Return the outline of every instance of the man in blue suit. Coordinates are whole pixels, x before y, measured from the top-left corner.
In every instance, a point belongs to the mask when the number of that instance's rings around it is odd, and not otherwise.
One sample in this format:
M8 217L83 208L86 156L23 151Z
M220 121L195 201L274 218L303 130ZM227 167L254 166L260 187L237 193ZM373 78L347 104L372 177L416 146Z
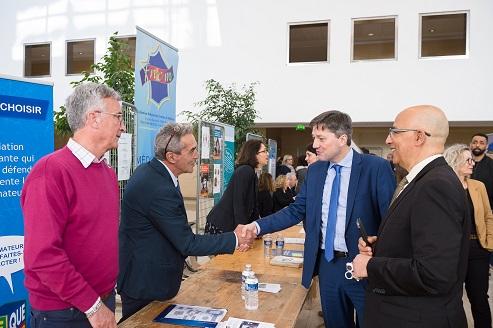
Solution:
M197 146L191 125L185 124L169 123L158 132L155 141L155 159L138 167L128 182L123 197L121 219L119 231L119 273L117 288L122 300L122 321L130 316L154 300L167 300L172 298L178 293L181 283L185 257L194 255L198 256L225 253L233 253L236 247L240 245L240 250L246 250L250 238L241 238L238 227L234 232L229 232L218 235L195 235L188 224L184 203L178 183L178 176L184 173L191 173L198 157Z
M363 328L365 290L366 282L345 279L346 263L351 261L358 253L358 244L359 232L356 225L357 218L361 218L368 233L372 234L377 231L381 220L387 211L395 186L395 179L388 161L373 155L360 154L351 149L352 124L350 116L338 111L327 111L314 118L310 123L312 129L313 145L320 160L309 166L304 183L294 203L276 213L247 225L243 233L248 231L261 235L285 229L305 219L305 228L306 234L304 252L304 263L302 283L305 288L309 288L314 275L319 276L321 302L326 327L355 327L354 310L356 310L359 326Z

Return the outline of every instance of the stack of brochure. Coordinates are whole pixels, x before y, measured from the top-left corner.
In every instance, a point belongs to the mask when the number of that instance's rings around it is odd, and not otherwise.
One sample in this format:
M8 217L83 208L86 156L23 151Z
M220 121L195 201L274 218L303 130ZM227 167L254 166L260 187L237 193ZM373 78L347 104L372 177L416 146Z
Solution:
M283 250L283 256L294 257L303 258L303 251L299 250Z
M285 237L284 240L285 244L299 244L304 245L305 241L305 238L301 238Z
M271 323L262 322L236 318L232 317L230 317L227 321L221 322L215 327L218 328L275 328L275 325Z

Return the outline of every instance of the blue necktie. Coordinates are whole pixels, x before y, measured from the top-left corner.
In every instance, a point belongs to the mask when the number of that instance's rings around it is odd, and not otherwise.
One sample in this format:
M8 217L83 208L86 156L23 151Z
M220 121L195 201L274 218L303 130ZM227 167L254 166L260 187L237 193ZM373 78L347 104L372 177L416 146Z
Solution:
M332 165L335 170L336 174L332 183L332 186L330 199L328 215L327 225L325 237L325 259L329 262L333 259L334 255L334 242L336 225L337 215L338 202L340 191L341 165Z

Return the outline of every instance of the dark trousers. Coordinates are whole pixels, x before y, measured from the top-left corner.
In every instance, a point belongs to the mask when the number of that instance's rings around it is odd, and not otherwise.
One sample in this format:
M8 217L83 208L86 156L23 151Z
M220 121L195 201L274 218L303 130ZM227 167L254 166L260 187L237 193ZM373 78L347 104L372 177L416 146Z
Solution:
M491 324L492 322L488 299L489 275L489 259L490 253L481 246L478 240L471 240L468 265L465 283L465 287L468 298L470 302L475 328L491 328Z
M91 324L84 313L73 307L61 310L49 311L40 311L33 309L31 310L30 327L35 328L92 328ZM115 292L102 301L111 311L115 312Z
M317 262L319 278L320 294L325 325L328 328L350 328L359 327L363 328L365 293L366 281L349 280L345 278L346 262L350 262L348 258L334 258L331 262L327 262L324 256L324 252L320 250L318 256ZM356 310L357 317L357 321L355 324L354 315L354 310Z
M137 299L130 297L121 291L120 293L122 304L122 317L119 323L121 323L153 301L154 300L145 300Z

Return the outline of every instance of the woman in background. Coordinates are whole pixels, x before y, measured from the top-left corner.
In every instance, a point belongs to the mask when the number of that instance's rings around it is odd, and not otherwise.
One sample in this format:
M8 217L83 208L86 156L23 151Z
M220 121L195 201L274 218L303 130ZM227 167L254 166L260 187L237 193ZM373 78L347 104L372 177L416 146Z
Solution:
M291 194L287 192L288 187L288 183L287 179L285 175L281 175L276 178L275 183L276 190L273 194L273 212L276 212L294 202L294 199Z
M491 314L488 299L489 275L489 252L493 250L493 216L485 187L482 182L469 178L475 164L469 149L465 144L456 144L446 149L444 153L444 157L448 164L453 168L467 193L471 219L470 245L468 265L465 282L465 287L468 298L470 302L475 328L491 328Z
M308 167L309 166L313 163L317 161L318 159L317 155L312 143L311 143L306 146L306 148L305 155L301 155L298 159L298 165L296 169L296 173L298 181L298 183L296 187L296 193L299 193L303 184L306 174Z
M259 181L258 204L258 208L260 217L264 217L269 215L273 213L273 199L272 195L274 191L273 179L270 173L265 172L260 175Z
M233 231L238 224L247 224L259 218L257 205L258 183L258 179L255 170L260 169L268 163L268 152L265 145L259 140L249 140L243 144L239 152L238 158L236 162L237 166L225 191L221 199L212 209L207 216L207 220L205 228L205 233L214 234Z

